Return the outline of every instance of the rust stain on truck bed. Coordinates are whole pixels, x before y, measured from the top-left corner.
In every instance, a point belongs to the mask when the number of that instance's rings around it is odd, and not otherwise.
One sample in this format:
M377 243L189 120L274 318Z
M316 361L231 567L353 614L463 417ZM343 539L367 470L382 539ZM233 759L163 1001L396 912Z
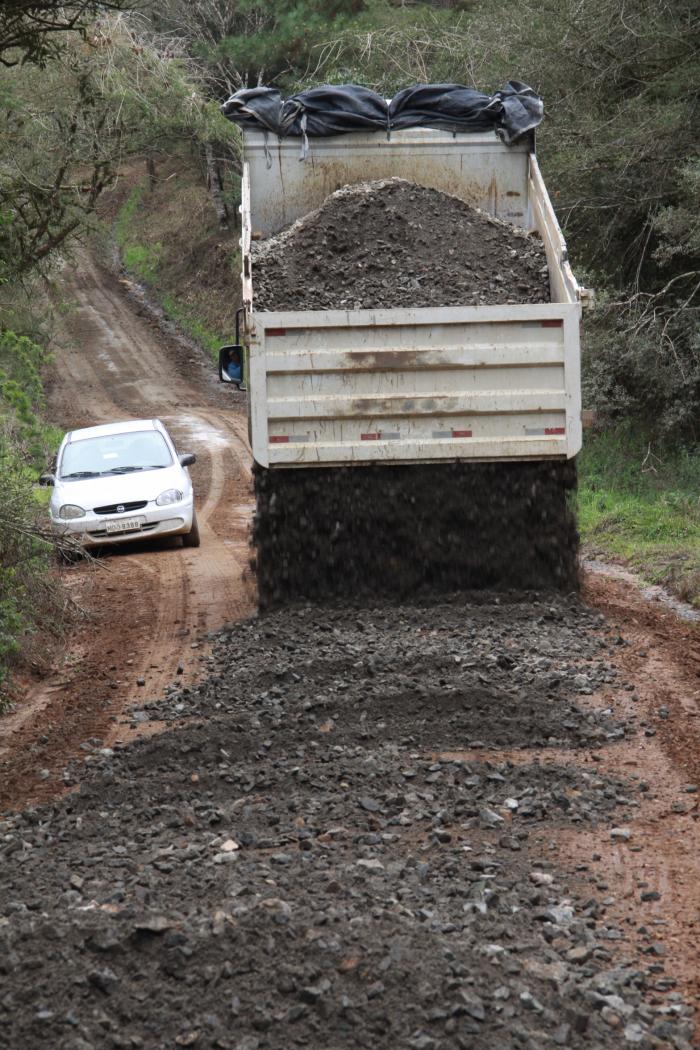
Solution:
M404 368L412 365L417 366L425 363L425 351L396 349L384 351L348 351L347 356L351 364L359 364L364 366L369 370L397 368Z
M343 416L364 418L369 417L407 415L417 412L424 413L430 413L438 410L438 404L435 398L428 397L400 398L395 397L391 398L370 397L354 399L351 403L347 412L342 412ZM448 412L458 407L458 398L440 398L439 409L441 413Z

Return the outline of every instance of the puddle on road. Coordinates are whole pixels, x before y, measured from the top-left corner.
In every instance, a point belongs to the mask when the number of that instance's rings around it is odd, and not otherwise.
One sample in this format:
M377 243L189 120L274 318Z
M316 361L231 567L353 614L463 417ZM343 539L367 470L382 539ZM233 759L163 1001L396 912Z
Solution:
M108 371L114 374L119 372L117 365L112 360L106 351L103 350L98 353L98 357L105 365Z
M162 417L168 427L178 438L178 445L184 440L191 440L194 444L199 443L209 448L226 448L231 446L231 436L224 431L217 429L208 421L196 416L188 415Z
M681 619L687 621L700 621L700 611L672 595L664 588L658 585L647 585L636 575L630 571L618 565L605 563L587 559L582 562L584 570L593 574L620 580L634 585L639 589L644 598L650 601L659 603L670 609Z

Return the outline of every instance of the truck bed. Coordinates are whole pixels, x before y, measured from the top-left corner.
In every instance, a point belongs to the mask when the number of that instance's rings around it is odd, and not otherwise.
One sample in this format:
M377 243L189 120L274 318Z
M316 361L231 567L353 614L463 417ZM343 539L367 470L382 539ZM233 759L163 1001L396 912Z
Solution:
M575 456L581 445L579 352L580 293L567 259L566 248L533 153L523 147L507 147L492 134L454 136L423 130L396 134L388 144L381 136L353 135L313 143L311 157L300 164L294 143L275 144L271 171L263 166L259 132L246 132L246 161L243 184L243 284L249 346L250 424L254 459L263 467L304 467L348 464L565 459ZM275 232L334 190L339 183L395 173L449 192L541 235L547 255L552 302L546 304L375 310L258 312L255 308L255 271L250 249L251 237ZM407 150L416 150L416 135L421 146L410 173L398 165Z

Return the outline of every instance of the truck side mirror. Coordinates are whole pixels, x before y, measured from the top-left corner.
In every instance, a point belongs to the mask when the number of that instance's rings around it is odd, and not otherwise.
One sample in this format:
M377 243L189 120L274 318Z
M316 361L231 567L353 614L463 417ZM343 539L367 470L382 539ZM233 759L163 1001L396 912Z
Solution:
M196 456L193 452L179 455L179 462L182 467L186 467L192 465L196 462Z
M39 485L44 486L53 486L55 483L55 475L50 473L43 473L39 478Z
M244 379L244 347L240 344L232 344L220 348L219 353L219 380L226 383L231 383L239 387Z

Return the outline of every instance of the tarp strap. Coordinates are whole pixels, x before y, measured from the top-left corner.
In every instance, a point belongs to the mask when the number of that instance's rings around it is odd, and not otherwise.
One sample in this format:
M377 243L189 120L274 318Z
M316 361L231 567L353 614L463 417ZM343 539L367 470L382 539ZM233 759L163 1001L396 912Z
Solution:
M263 129L264 143L264 150L266 161L266 168L269 170L272 166L272 155L269 148L268 141L268 137L269 133L267 129Z
M304 161L308 155L309 149L309 145L307 133L307 115L305 111L300 119L301 137L301 143L299 160Z

